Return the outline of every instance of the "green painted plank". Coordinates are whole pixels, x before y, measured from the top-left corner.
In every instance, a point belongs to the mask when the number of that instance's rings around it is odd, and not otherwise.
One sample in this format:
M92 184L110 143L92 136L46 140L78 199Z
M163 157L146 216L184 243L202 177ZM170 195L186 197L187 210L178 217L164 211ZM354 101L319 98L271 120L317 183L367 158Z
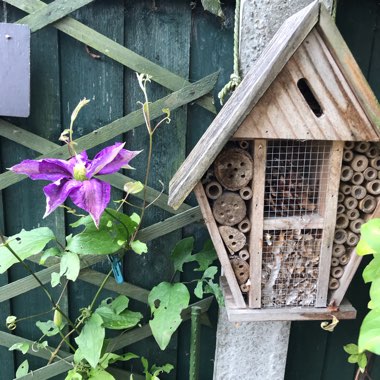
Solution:
M218 73L214 73L196 82L168 95L161 99L156 101L151 104L151 117L153 119L163 116L162 108L168 108L173 111L182 106L195 100L212 89L218 77ZM93 131L88 135L76 139L78 151L86 150L108 141L118 135L130 131L143 124L144 120L141 110L137 110L123 117ZM21 176L10 172L0 173L0 191L11 185L19 182L27 177ZM48 157L52 157L64 159L68 158L69 154L65 145L50 151L46 154L35 158L40 159ZM4 167L9 167L17 163L17 159L9 163ZM3 122L0 118L0 128Z
M117 43L111 39L71 18L67 17L66 18L54 24L54 27L109 57L137 72L142 73L146 73L152 76L152 80L171 90L176 91L189 84L187 80L182 77L171 72L163 68L159 65L139 55ZM7 0L8 3L27 12L34 12L46 6L46 4L39 0ZM211 112L215 113L215 109L212 97L208 96L198 100L198 104Z
M31 32L35 32L52 23L57 21L78 9L94 1L95 0L55 0L53 3L49 4L45 7L43 7L29 15L17 21L17 23L22 24L27 24L31 30Z

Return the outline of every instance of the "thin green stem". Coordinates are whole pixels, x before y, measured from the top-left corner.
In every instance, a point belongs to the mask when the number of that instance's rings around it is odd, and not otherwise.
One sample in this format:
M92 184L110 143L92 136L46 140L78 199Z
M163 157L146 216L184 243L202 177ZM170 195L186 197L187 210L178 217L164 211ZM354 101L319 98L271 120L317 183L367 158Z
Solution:
M74 346L70 343L62 332L63 331L59 330L59 334L61 337L63 342L66 343L69 348L75 353L76 350Z
M103 289L105 285L112 273L112 269L111 269L106 276L98 289L89 307L89 310L92 310L98 297Z

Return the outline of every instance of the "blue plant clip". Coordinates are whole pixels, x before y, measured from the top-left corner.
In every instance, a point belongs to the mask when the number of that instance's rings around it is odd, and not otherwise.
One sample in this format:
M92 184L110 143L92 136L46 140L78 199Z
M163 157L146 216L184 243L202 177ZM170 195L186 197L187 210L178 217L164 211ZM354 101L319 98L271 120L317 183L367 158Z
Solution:
M119 256L117 255L108 255L109 260L111 264L112 269L116 283L120 284L124 282L124 280L122 270L122 263Z

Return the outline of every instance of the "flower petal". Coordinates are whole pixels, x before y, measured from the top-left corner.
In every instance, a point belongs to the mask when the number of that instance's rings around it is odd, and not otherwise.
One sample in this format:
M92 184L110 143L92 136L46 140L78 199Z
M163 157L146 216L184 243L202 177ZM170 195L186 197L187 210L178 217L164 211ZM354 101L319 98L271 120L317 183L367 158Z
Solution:
M110 200L111 186L110 184L100 180L96 179L92 179L81 182L81 187L74 190L70 193L70 197L76 206L77 206L88 212L94 220L96 226L98 227L101 215L108 204Z
M112 146L106 147L96 154L94 158L88 166L87 177L91 178L100 172L104 167L112 162L123 148L126 143L116 143Z
M73 190L82 187L82 182L74 180L61 179L57 181L48 185L43 188L46 198L46 210L44 218L47 216L66 200L69 195Z
M9 170L19 174L24 174L28 176L33 180L48 180L55 181L64 178L72 178L72 165L67 161L62 160L58 159L48 158L50 159L34 160L25 160L18 164L13 166Z
M132 159L142 151L131 151L124 149L122 149L114 159L114 160L105 166L96 174L101 175L111 174L120 170L121 168L132 169L128 164L131 159Z

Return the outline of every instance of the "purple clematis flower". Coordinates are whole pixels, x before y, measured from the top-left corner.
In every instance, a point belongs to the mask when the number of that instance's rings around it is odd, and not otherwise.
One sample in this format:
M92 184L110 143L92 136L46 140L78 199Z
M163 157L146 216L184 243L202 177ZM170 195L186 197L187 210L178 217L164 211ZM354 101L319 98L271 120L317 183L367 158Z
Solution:
M129 161L135 157L141 151L129 151L123 148L126 143L117 143L112 146L106 148L97 153L93 160L89 160L86 151L80 153L66 161L58 159L50 158L39 160L25 160L18 164L10 168L11 171L29 176L33 180L49 180L54 182L48 185L43 188L46 198L46 210L44 218L52 212L68 198L69 196L75 205L89 213L98 228L101 215L108 204L110 200L111 185L108 183L93 177L96 176L114 173L123 168L130 168Z

